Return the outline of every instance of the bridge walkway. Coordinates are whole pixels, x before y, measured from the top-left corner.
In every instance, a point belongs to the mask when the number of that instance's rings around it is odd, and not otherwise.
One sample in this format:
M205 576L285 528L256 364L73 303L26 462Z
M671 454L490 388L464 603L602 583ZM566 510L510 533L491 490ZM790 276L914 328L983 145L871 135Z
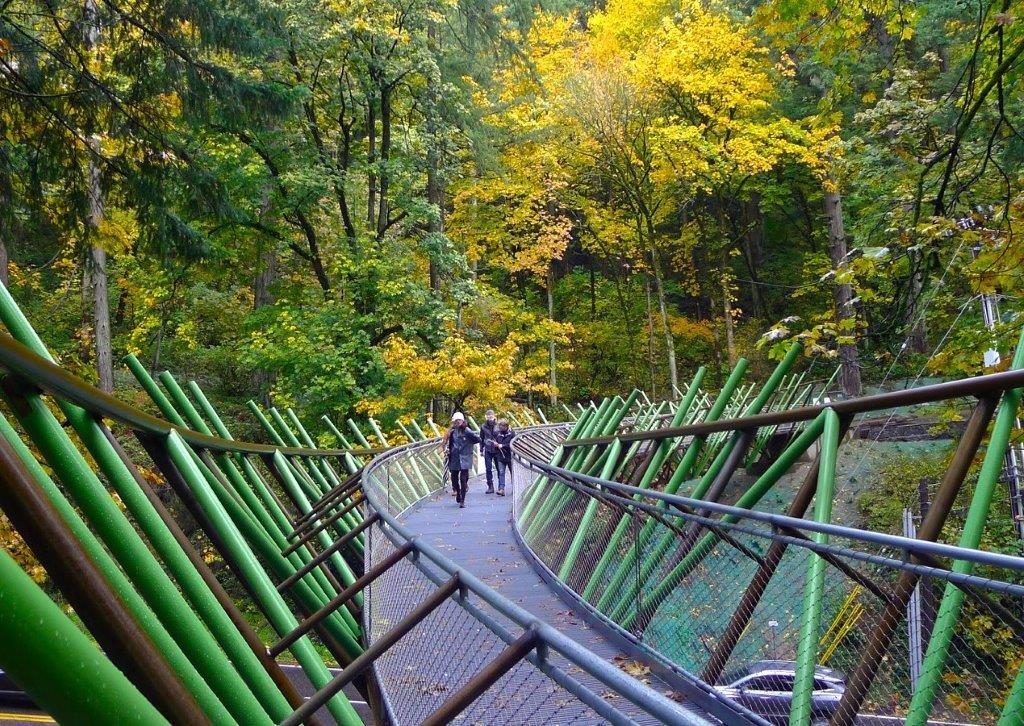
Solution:
M450 489L437 492L424 499L401 518L408 528L504 596L607 661L636 675L654 689L667 695L671 689L669 685L628 657L612 641L590 625L555 593L533 568L515 540L511 522L512 496L501 497L484 493L486 486L483 475L470 480L466 509L459 509ZM563 665L585 685L612 701L614 706L639 724L655 724L659 722L626 700L612 693L589 675ZM491 690L482 696L479 705L496 720L500 708L488 709L486 702L499 696ZM580 703L581 718L571 722L584 724L587 720ZM534 671L536 678L544 678L540 673ZM511 694L500 694L505 699ZM591 719L594 713L586 711Z

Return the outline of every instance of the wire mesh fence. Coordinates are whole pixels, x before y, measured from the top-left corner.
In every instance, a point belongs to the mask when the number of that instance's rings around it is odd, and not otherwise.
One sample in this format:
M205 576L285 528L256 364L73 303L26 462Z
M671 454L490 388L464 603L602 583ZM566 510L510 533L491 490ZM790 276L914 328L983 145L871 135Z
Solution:
M522 616L513 618L507 608L478 589L465 589L429 614L376 661L375 671L392 719L399 724L421 722L472 681L488 671L514 640L531 627ZM474 699L460 717L460 723L702 723L706 720L652 691L633 701L614 686L625 676L591 653L571 657L555 642L543 641L545 645L511 667ZM369 648L415 610L456 568L450 562L441 567L439 560L421 556L414 561L405 558L364 590L364 630ZM391 516L398 515L447 485L435 441L409 446L386 454L367 467L363 480L370 506L379 505ZM366 570L391 557L408 535L384 521L368 531Z
M640 490L616 489L612 482L536 464L555 460L561 428L521 435L514 444L515 521L526 545L568 587L600 615L658 655L711 683L723 694L772 722L789 723L801 648L813 651L813 673L801 681L812 687L805 704L810 720L832 719L834 723L870 722L873 717L907 718L908 722L1021 723L1024 714L1007 711L1024 662L1024 560L1004 566L978 565L975 573L952 549L943 558L914 549L914 541L877 543L852 534L822 536L793 520L783 527L760 520L741 509L719 508L681 497L657 499ZM736 502L751 482L738 474L736 482L722 493L722 502ZM767 498L758 511L779 514L793 497ZM690 442L682 441L675 456L680 457Z

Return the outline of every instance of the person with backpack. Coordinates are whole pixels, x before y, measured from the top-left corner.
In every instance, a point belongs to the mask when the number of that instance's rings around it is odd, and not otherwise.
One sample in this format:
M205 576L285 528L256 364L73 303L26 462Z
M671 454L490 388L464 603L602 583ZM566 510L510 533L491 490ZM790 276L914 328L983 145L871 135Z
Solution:
M494 439L498 484L497 496L505 496L505 476L507 468L510 485L512 474L512 454L510 444L515 432L504 418L497 421Z
M452 417L451 426L444 436L443 446L446 453L449 471L451 475L453 488L460 508L464 508L466 495L468 491L469 472L473 465L474 445L480 443L480 437L469 428L463 412L455 412Z
M497 421L493 409L488 409L485 415L485 422L479 431L483 453L487 487L486 493L494 493L492 469L499 470L501 465L498 458L498 454L495 445L495 436L497 432Z

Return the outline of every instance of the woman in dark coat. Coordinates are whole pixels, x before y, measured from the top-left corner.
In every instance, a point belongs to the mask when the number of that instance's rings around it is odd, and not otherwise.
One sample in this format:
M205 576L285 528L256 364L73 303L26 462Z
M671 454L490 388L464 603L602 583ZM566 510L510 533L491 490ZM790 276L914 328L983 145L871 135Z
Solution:
M495 444L498 481L497 496L505 496L505 475L507 468L509 480L511 480L512 454L510 443L515 434L505 419L500 419L497 424L494 440Z
M474 445L480 443L480 437L469 428L464 416L461 412L457 412L453 415L450 429L446 432L444 444L448 461L448 467L451 474L453 487L460 508L465 508L465 499L468 488L469 471L472 467L473 461Z

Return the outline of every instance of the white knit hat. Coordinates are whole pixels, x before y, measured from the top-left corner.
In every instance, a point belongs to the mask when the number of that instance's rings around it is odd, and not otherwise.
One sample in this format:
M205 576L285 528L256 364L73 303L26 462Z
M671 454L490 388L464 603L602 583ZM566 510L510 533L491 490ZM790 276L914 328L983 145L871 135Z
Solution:
M452 416L452 421L464 421L465 419L463 413L459 412L455 412Z

